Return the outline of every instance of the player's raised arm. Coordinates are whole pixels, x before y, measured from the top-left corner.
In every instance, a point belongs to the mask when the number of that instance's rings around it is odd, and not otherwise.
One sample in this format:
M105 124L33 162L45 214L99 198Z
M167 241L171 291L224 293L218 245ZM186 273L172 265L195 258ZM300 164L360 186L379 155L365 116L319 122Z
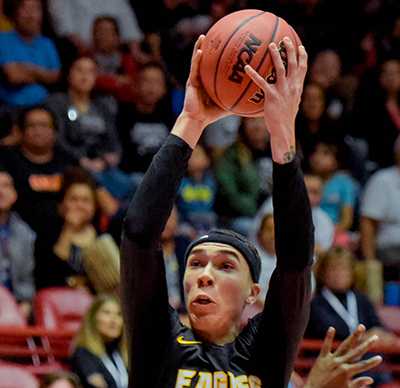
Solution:
M191 71L186 87L184 108L177 120L171 134L155 156L140 186L137 190L131 203L124 221L121 245L121 303L131 351L130 364L130 387L153 386L151 382L158 377L153 371L159 371L169 337L170 330L168 296L165 275L165 269L161 241L161 235L169 217L192 151L205 127L210 123L226 115L225 111L215 106L203 91L199 77L198 70L201 57L201 44L204 37L200 37L194 49ZM149 371L150 366L153 372Z
M273 169L273 196L275 231L275 243L277 259L277 267L271 279L264 310L262 323L259 330L257 343L260 353L268 342L281 341L273 344L274 352L266 356L262 362L272 365L277 372L272 380L267 374L263 381L268 386L280 386L283 380L286 384L290 376L302 337L308 320L310 292L311 270L314 246L314 232L310 205L298 157L295 148L295 121L301 97L307 66L307 55L303 47L299 48L297 57L292 42L285 37L284 44L287 55L287 70L274 43L269 46L276 73L276 83L270 84L249 67L245 71L264 92L265 96L264 115L268 131L271 135L271 147L274 164Z

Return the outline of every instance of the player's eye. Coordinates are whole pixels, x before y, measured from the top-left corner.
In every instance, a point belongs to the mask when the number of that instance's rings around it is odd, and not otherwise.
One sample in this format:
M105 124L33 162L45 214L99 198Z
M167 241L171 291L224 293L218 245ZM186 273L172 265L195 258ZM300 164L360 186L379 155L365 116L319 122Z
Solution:
M223 262L221 268L227 270L234 269L234 267L231 263L227 262Z
M198 267L200 266L200 262L198 260L194 260L190 262L190 266L193 267Z

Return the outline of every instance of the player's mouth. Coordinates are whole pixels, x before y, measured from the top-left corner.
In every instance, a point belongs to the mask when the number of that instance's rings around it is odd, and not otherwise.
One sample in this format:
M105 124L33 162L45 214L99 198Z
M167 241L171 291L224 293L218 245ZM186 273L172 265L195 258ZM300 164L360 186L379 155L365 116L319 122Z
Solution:
M211 304L215 304L215 303L211 298L206 295L198 295L193 301L192 303L198 305L206 306Z

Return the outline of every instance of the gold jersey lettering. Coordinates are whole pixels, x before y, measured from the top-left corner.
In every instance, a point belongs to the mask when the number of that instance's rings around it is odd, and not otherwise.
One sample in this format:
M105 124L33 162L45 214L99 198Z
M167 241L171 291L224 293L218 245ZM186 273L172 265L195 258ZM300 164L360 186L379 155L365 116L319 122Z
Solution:
M212 388L212 373L208 372L199 372L199 378L197 384L195 388Z
M234 376L232 372L215 371L214 373L202 371L198 372L193 370L179 369L177 376L175 388L248 388L262 388L262 384L261 379L256 376L252 375L249 376L245 375ZM198 378L194 377L198 374Z
M249 382L250 388L262 388L261 381L257 376L252 376L254 375L250 376L249 377Z
M227 385L228 381L226 373L225 373L221 371L217 371L219 372L214 372L214 384L213 388L225 388L229 387Z
M188 370L184 370L180 369L178 372L178 374L175 387L178 388L190 387L192 379L196 374L197 373L196 371Z
M240 375L235 378L236 383L236 387L239 388L249 388L248 381L248 377L245 375Z

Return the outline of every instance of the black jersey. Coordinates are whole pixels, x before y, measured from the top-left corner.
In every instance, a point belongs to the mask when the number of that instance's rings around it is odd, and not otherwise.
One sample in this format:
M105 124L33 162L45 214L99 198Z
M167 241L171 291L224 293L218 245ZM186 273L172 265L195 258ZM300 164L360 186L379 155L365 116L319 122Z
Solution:
M283 388L287 386L308 320L311 284L311 272L314 244L314 234L309 201L298 159L285 165L274 164L274 205L277 266L271 280L263 312L253 318L234 341L223 346L209 344L180 322L178 314L169 306L164 264L160 237L171 211L191 154L191 148L180 138L171 134L156 155L141 185L136 192L125 219L121 247L121 300L130 349L130 388L224 388L252 388L259 387Z

